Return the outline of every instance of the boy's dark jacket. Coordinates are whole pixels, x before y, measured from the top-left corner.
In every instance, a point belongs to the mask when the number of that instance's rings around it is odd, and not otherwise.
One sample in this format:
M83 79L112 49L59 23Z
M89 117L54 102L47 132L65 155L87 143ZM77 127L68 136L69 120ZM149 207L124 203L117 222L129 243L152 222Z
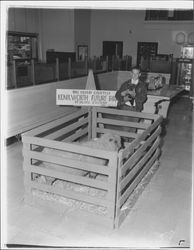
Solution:
M136 105L135 107L136 111L137 111L141 112L143 109L143 104L146 102L147 98L147 85L143 82L140 79L137 85L135 85L135 101ZM121 92L122 92L128 89L131 90L132 86L131 79L122 84L120 88L116 93L115 96L118 102L117 107L121 109L122 109L122 106L126 104L124 102L123 100L123 96L121 96Z

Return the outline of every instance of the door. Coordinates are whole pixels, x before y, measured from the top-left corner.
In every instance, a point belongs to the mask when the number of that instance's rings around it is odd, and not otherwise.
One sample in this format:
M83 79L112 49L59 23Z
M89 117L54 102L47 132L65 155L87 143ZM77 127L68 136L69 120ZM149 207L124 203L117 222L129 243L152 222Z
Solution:
M111 56L115 56L121 58L122 58L123 50L123 42L121 41L103 41L103 58L106 58L108 56L110 60L113 57Z
M138 42L137 47L137 66L140 66L143 72L144 71L149 71L149 67L150 59L151 56L155 56L157 55L158 47L158 43L156 42Z

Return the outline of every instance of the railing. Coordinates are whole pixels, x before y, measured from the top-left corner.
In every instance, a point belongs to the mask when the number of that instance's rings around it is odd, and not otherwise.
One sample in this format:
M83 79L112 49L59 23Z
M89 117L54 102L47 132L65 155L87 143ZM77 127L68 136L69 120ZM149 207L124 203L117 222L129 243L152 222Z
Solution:
M24 87L36 85L68 79L84 76L88 74L88 70L92 69L94 73L100 73L112 71L117 70L131 70L132 58L131 56L126 56L122 58L114 57L104 59L95 57L84 61L80 61L72 62L70 57L67 62L60 63L57 57L55 64L41 63L37 63L32 60L27 63L19 63L16 61L14 59L7 69L7 89L11 89Z

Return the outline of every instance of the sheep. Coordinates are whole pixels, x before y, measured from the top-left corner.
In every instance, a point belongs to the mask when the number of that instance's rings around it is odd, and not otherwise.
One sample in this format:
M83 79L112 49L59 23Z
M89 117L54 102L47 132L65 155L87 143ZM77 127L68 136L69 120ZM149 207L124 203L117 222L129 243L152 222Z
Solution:
M108 134L104 134L99 138L95 138L92 140L85 142L80 143L81 145L86 147L104 150L113 151L119 151L119 150L121 147L121 140L120 136L107 133ZM100 165L107 165L108 161L104 159L100 158L82 155L81 157L81 161L83 158L83 161ZM98 174L89 172L88 174L90 178L96 178L97 175Z
M111 151L118 151L121 147L121 140L120 136L111 134L104 134L99 138L95 138L89 141L83 142L72 142L76 144L76 145L80 145L84 147L92 148ZM71 159L89 163L91 163L99 165L107 165L107 160L100 158L90 156L77 153L67 152L60 150L52 149L48 148L44 148L42 152L46 153L50 155L63 157L67 159ZM79 169L70 168L66 167L65 168L54 163L49 163L48 161L47 163L43 163L45 167L61 169L63 172L82 176L87 176L91 178L96 178L97 174L86 171ZM52 177L46 176L47 183L52 185L56 178Z
M121 140L120 136L107 133L108 134L104 134L99 138L95 138L91 140L84 142L79 143L83 146L84 146L97 149L112 151L118 151L121 147Z

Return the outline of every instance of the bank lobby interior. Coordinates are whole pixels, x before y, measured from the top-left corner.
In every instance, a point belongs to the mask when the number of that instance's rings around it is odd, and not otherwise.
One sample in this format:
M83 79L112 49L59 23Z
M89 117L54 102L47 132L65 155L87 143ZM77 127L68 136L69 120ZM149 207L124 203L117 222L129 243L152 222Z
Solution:
M6 65L7 77L5 86L8 106L7 111L8 120L5 150L6 164L6 198L7 229L6 246L11 247L24 246L22 247L94 247L161 248L190 248L192 244L192 229L193 225L192 204L192 169L193 109L194 87L193 83L194 69L194 36L193 27L194 21L193 10L142 10L87 9L17 8L9 8L6 33L7 39L7 58ZM64 114L73 112L72 107L57 106L55 100L56 88L64 87L77 89L85 87L89 70L92 69L97 90L102 81L101 87L107 90L116 90L117 81L123 82L134 65L139 65L143 73L148 74L153 73L155 77L161 76L168 81L168 85L183 88L181 92L171 99L162 129L162 139L160 165L153 173L149 181L136 200L124 221L118 229L112 230L100 225L70 216L66 213L59 213L43 207L26 205L24 201L25 186L24 181L23 158L23 144L21 138L23 133L41 125L59 118Z

